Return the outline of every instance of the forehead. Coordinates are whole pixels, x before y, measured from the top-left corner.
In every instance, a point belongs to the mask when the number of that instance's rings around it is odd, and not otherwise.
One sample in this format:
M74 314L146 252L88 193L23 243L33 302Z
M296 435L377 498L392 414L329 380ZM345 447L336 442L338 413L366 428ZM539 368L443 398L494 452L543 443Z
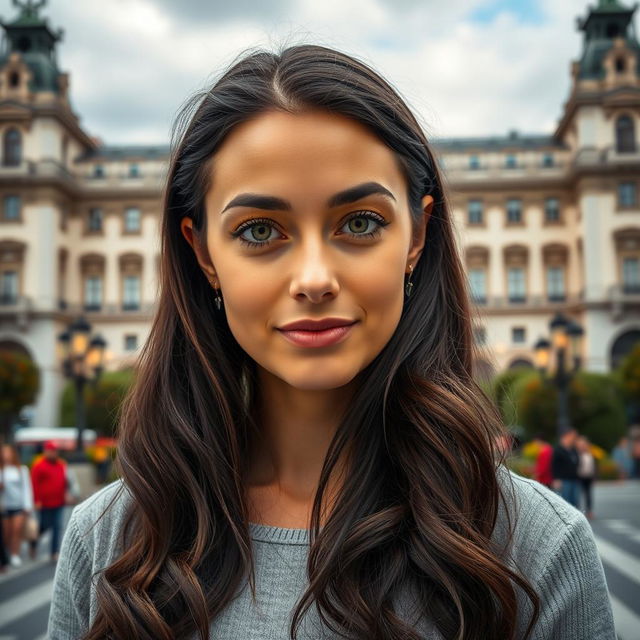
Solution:
M212 160L212 177L210 195L216 199L225 200L241 191L268 191L275 195L287 191L289 197L295 198L297 194L308 199L316 195L323 198L346 187L363 182L377 181L396 193L407 189L401 166L394 152L364 125L340 115L317 111L292 114L273 110L235 127L227 137Z

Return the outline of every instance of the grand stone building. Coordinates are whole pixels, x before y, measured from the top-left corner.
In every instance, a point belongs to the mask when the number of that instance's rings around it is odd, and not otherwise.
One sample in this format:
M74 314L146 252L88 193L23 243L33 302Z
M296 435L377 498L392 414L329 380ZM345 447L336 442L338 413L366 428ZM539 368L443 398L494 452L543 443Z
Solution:
M640 158L637 136L640 120L640 46L632 24L635 10L612 0L600 0L578 24L584 35L581 56L571 67L572 87L555 132L527 137L514 131L503 137L438 140L435 145L451 188L451 200L477 313L475 318L476 340L485 352L478 364L483 373L532 362L532 346L558 310L585 327L582 358L587 369L606 372L640 339L640 205L638 201ZM156 299L162 188L168 159L168 147L113 147L101 145L82 128L69 102L69 77L59 69L55 53L61 37L40 14L41 2L21 2L17 19L2 25L5 35L0 60L0 346L26 353L40 367L42 387L29 421L36 426L55 426L63 378L56 350L57 337L81 312L108 342L108 370L132 365L148 333Z

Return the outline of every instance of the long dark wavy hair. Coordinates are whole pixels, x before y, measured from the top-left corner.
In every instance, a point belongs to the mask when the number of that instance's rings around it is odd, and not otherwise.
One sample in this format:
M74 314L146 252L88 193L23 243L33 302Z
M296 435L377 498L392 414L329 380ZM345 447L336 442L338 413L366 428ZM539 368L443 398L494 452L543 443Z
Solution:
M210 622L226 607L247 578L255 598L255 577L244 482L251 443L260 430L256 416L257 366L234 339L222 310L215 309L213 292L179 226L184 215L192 218L197 237L204 244L206 225L204 199L210 184L211 159L234 126L269 110L327 110L364 124L395 153L404 169L413 224L422 216L421 199L427 193L435 198L424 250L413 272L413 289L391 340L359 375L359 383L328 450L313 505L309 533L308 586L296 605L289 632L296 639L303 616L314 602L321 620L336 634L348 638L419 640L418 631L394 609L394 600L406 585L413 589L422 612L447 640L515 639L520 588L534 605L525 637L529 637L539 614L539 598L525 576L509 567L506 554L492 538L503 494L498 473L504 455L496 444L506 433L497 410L471 376L474 356L469 298L442 178L423 130L399 94L369 66L341 52L315 45L299 45L278 52L252 51L233 64L210 89L195 96L180 113L176 123L161 226L160 293L149 337L141 351L136 379L120 414L117 467L132 498L121 534L123 553L97 575L96 588L98 611L84 639L165 640L209 635ZM352 452L340 493L332 503L326 519L325 489L344 453Z

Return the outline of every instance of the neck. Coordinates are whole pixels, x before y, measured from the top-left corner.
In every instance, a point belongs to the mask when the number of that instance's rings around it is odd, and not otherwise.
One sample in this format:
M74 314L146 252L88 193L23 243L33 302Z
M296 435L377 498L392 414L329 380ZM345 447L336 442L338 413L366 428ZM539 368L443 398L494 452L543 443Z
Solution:
M353 394L354 386L350 384L336 389L324 390L303 390L294 388L264 370L260 370L259 382L260 388L257 415L259 433L252 445L248 478L248 485L277 486L279 491L297 500L312 500L315 494L326 455L341 418ZM342 460L336 470L342 471Z

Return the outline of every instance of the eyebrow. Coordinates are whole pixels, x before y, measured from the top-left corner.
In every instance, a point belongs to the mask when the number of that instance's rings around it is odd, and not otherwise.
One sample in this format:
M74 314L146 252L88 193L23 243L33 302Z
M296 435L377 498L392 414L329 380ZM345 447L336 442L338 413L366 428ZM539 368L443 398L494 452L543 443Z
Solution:
M382 185L376 182L367 182L346 189L331 196L327 203L330 208L352 203L371 195L381 195L394 201L396 200L392 193ZM287 200L273 196L250 193L243 193L236 196L223 208L222 213L233 207L248 207L266 210L292 210L292 206Z

